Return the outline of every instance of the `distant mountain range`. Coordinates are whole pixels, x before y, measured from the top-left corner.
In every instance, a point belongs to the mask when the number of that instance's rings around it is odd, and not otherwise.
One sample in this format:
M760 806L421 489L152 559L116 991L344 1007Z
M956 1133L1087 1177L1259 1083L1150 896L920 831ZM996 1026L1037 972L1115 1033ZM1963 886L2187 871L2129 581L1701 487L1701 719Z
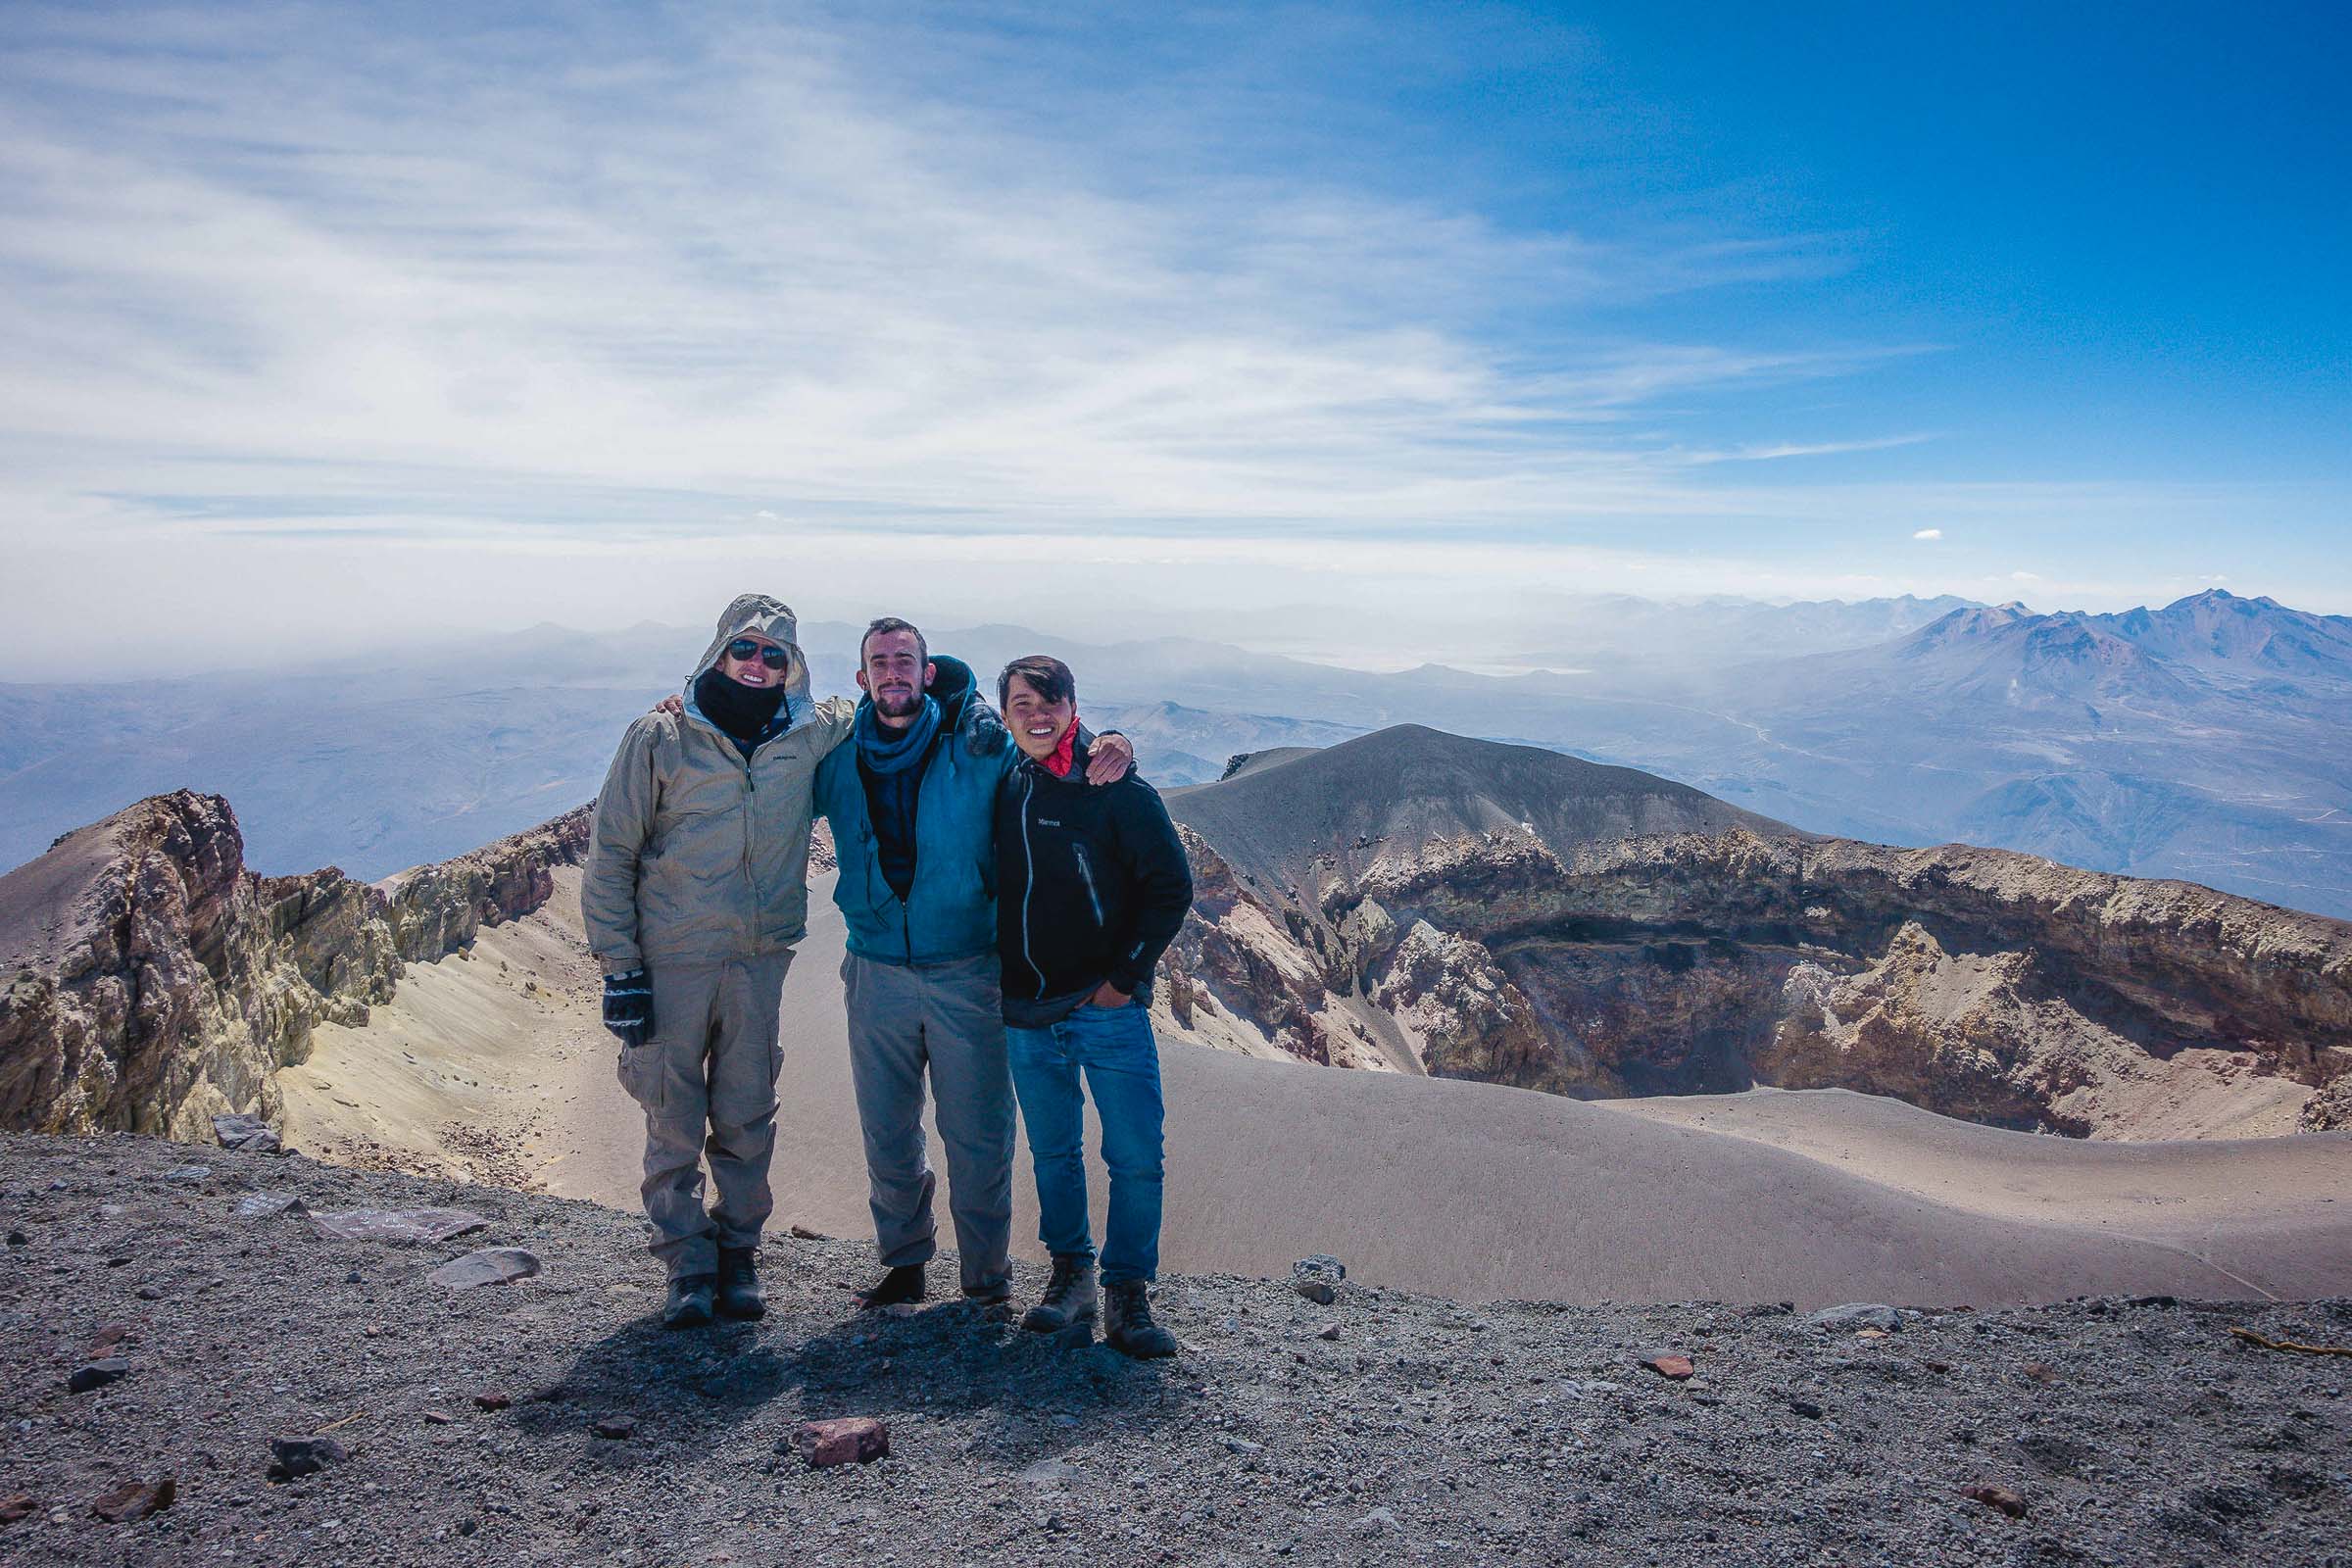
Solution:
M1018 653L1054 652L1076 667L1087 720L1135 735L1146 775L1168 787L1215 779L1233 754L1326 745L1396 723L1417 723L1650 770L1802 829L1902 846L1962 840L2141 876L2175 876L2314 911L2352 911L2352 622L2215 591L2158 609L2097 615L1913 598L1774 606L1735 600L1674 606L1606 596L1563 601L1559 633L1547 646L1495 649L1492 666L1547 665L1503 675L1430 664L1393 672L1357 670L1185 637L1095 646L1001 623L936 633L936 644L988 673ZM236 799L254 864L286 871L333 861L368 878L449 856L541 820L594 793L619 728L678 682L704 639L699 630L646 625L594 634L547 625L383 661L167 683L0 686L0 867L31 858L60 833L146 795L187 786ZM849 691L858 627L814 621L802 632L821 690Z

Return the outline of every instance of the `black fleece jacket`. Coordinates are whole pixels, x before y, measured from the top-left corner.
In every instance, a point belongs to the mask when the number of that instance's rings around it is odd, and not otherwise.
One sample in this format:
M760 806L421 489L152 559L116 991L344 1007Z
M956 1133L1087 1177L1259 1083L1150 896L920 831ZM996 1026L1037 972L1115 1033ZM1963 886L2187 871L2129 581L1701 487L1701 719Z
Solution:
M997 812L998 914L1004 1018L1015 1027L1043 1027L1070 1014L1103 981L1146 1002L1158 956L1177 933L1193 898L1188 858L1157 792L1133 772L1113 786L1086 784L1087 749L1080 744L1069 778L1058 778L1024 757L999 790Z

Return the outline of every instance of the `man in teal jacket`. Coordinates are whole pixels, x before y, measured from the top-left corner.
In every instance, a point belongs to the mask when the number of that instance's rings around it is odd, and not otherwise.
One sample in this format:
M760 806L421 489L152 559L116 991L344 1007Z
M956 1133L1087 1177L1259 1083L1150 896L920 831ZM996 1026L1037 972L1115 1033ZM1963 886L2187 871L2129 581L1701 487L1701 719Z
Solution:
M1008 1299L1013 1100L1002 1018L995 899L995 803L999 782L1018 760L1019 752L960 662L929 656L920 630L901 618L873 620L861 642L854 737L818 764L814 808L831 822L839 870L834 896L848 927L844 978L853 1076L869 1174L869 1200L885 1275L859 1298L869 1308L924 1298L924 1266L936 1250L935 1187L922 1122L928 1071L947 1158L963 1294L986 1303ZM1123 736L1096 737L1096 781L1124 777L1133 756Z

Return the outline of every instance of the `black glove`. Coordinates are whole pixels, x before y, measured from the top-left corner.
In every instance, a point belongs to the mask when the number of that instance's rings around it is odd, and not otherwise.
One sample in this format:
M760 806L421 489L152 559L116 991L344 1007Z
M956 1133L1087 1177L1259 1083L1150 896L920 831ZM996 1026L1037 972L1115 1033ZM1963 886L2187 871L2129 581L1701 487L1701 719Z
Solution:
M646 970L640 969L606 975L603 1004L603 1023L626 1048L642 1046L654 1028L650 979Z

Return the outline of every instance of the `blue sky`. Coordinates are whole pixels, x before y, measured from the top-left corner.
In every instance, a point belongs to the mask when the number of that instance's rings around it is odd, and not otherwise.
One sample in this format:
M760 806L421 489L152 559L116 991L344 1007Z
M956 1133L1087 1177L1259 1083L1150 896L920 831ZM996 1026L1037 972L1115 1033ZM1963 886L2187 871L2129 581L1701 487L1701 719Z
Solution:
M8 8L0 32L0 543L34 591L0 638L0 671L80 657L96 621L129 612L229 653L358 619L368 630L700 616L735 586L772 583L813 613L1033 619L1084 630L1234 626L1333 600L1432 626L1430 655L1478 639L1479 614L1544 617L1579 591L1857 598L1905 591L2098 608L2166 600L2209 584L2352 613L2352 130L2331 101L2352 63L2338 7L1055 6L497 7Z

